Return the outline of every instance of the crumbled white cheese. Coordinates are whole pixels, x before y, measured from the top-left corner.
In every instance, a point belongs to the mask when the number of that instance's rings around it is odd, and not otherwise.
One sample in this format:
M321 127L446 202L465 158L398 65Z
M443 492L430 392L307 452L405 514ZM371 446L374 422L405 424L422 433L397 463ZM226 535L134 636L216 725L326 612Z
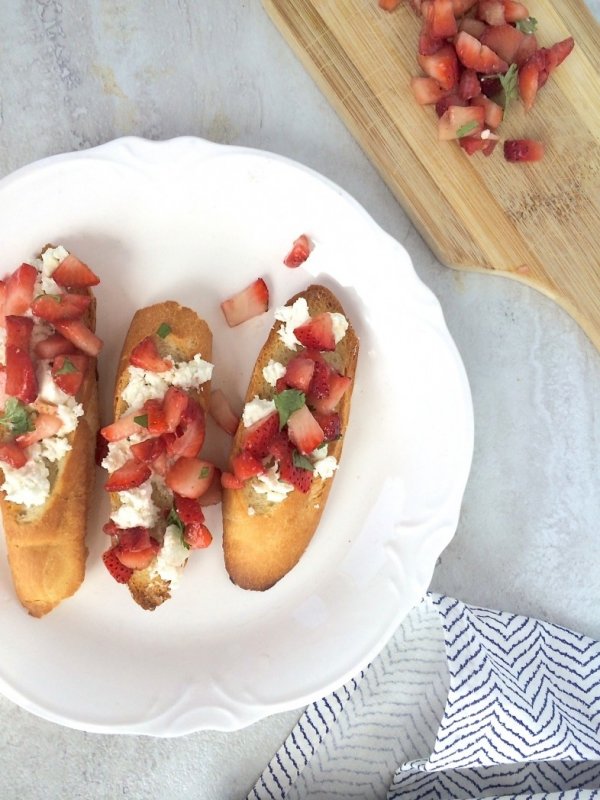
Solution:
M41 456L41 447L38 443L27 448L28 461L23 467L16 469L5 463L1 464L4 475L4 481L1 488L5 492L7 500L30 507L43 506L50 493L49 473L47 465Z
M276 320L283 322L278 331L278 335L287 348L294 350L300 343L294 334L295 329L306 322L310 319L307 302L305 298L301 297L294 302L292 306L287 306L281 307L276 310L274 315Z
M152 482L148 480L136 488L116 493L121 505L111 513L111 518L119 528L127 528L140 526L150 528L156 524L158 517L159 511L152 501Z
M242 415L243 426L247 428L266 417L277 409L273 400L266 400L255 396L252 400L245 404Z
M349 323L344 315L333 311L330 315L332 322L334 338L336 345L343 339L347 331Z
M262 373L265 380L271 386L275 387L277 380L284 376L287 368L281 363L271 359L263 369Z
M70 254L62 245L55 248L48 248L42 255L38 264L40 271L36 282L35 291L35 295L44 293L51 294L60 294L64 291L54 280L51 276L60 263Z
M174 363L171 369L158 373L149 371L133 366L128 366L129 381L122 393L122 398L129 408L141 408L147 400L162 398L170 385L176 386L186 390L193 388L198 388L212 377L213 365L202 359L201 354L196 354L193 359L187 362Z
M55 328L44 321L40 320L35 322L32 330L31 343L31 347L33 348L41 341L47 338L52 334L55 333Z
M338 462L334 456L328 456L315 462L314 463L314 472L323 479L331 478L338 467Z
M325 443L313 451L309 454L309 458L314 462L318 460L324 459L328 454L328 447L327 443Z
M194 388L197 389L204 383L211 379L213 370L213 364L202 359L201 354L196 354L191 361L176 363L172 369L163 374L163 378L170 385L176 386L186 390Z
M133 434L128 438L113 442L109 442L107 446L107 454L102 461L101 466L111 473L117 470L133 457L131 451L131 445L145 440L150 437L146 434L137 434Z
M151 567L151 574L157 574L164 580L170 582L170 589L176 588L179 583L180 578L189 555L189 550L183 545L181 533L178 527L170 524L165 531L163 544L154 561Z
M250 516L254 516L256 513L256 511L254 507L250 505L247 508L247 515Z
M84 414L84 410L81 403L76 403L73 397L69 397L69 400L65 403L56 406L57 414L63 424L57 433L58 436L65 436L76 430L78 418Z
M41 449L41 456L50 462L56 462L61 460L72 448L66 437L62 436L53 436L42 439L40 443Z
M51 373L50 362L46 360L40 360L37 366L38 392L38 399L44 402L56 405L67 404L74 399L58 387L53 378Z
M267 500L274 503L282 502L294 488L292 485L280 479L279 470L279 465L275 462L266 472L255 477L252 481L252 487L257 494L261 495L265 495Z

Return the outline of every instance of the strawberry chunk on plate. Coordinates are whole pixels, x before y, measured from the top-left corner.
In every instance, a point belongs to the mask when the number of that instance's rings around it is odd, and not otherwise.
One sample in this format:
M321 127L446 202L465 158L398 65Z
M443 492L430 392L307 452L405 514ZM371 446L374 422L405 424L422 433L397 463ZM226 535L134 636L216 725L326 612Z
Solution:
M52 278L59 286L69 288L86 288L100 284L100 279L87 265L72 254L68 254L52 273Z
M243 444L243 449L257 458L265 458L268 454L271 443L279 431L279 415L276 411L259 420L250 427L246 429Z
M495 52L465 31L461 31L457 36L455 40L456 53L460 61L465 67L473 69L479 73L491 74L492 73L505 73L508 69L508 64L495 53Z
M102 557L104 563L111 576L119 583L124 584L129 581L133 574L133 570L129 567L125 566L119 559L117 555L116 548L111 548L104 553Z
M18 444L9 441L0 444L0 462L5 463L14 468L19 469L27 463L27 456L23 449Z
M151 472L150 467L134 458L132 458L110 475L104 487L106 491L115 492L126 491L138 487L151 477Z
M180 457L168 470L165 478L167 486L174 492L184 497L191 498L198 498L207 491L213 480L214 467L212 463L198 458L186 457Z
M301 325L294 329L294 334L300 343L307 348L322 351L334 351L336 345L331 314L328 312L323 312L311 318Z
M515 62L516 56L526 35L512 25L506 24L501 25L489 26L485 28L480 38L481 43L493 50L499 57L509 64Z
M291 414L287 423L289 439L296 446L300 453L307 455L317 448L324 440L324 433L317 421L305 404L299 409Z
M233 474L241 481L245 481L252 477L262 474L265 471L262 462L248 451L243 451L232 458L232 464Z
M223 471L221 475L221 482L222 488L230 490L235 490L243 488L244 482L239 479L232 473L227 471Z
M6 385L5 390L7 395L18 399L27 404L32 402L38 397L38 384L36 370L28 351L19 347L6 346Z
M52 359L59 355L65 355L77 352L75 346L60 334L55 333L36 343L34 347L34 352L37 357L41 359Z
M332 370L329 377L329 392L327 396L323 398L317 398L311 395L307 399L315 413L330 413L334 411L344 394L351 384L351 379Z
M419 105L428 105L435 104L447 94L447 90L443 89L436 80L430 77L412 77L410 83L416 100Z
M101 433L102 437L108 442L114 442L122 440L132 435L146 432L144 428L134 420L140 415L136 412L133 412L122 416L117 420L109 425L102 428Z
M72 354L67 355L60 355L55 358L51 370L52 376L55 383L63 392L72 396L76 396L80 389L84 380L87 367L87 356L80 354Z
M291 249L285 257L283 262L285 266L292 268L296 268L306 261L312 249L312 244L308 236L303 234L294 241Z
M164 440L160 437L153 437L131 445L131 452L135 459L146 464L151 465L165 452L166 448Z
M239 417L234 413L224 392L220 389L216 389L211 394L209 410L212 417L219 426L230 435L234 435L239 424Z
M200 522L193 522L186 525L184 530L183 539L190 549L204 549L212 543L213 538L211 532L205 524Z
M302 356L296 356L288 362L284 378L287 386L298 389L300 391L307 392L311 383L315 367L315 361L309 358Z
M154 539L150 538L150 545L142 550L134 550L128 549L121 544L116 545L114 552L116 556L123 566L133 570L142 570L146 568L151 564L160 548L159 544Z
M174 499L175 510L182 522L186 525L190 523L201 523L205 521L204 513L198 499L188 498L175 494Z
M456 18L454 14L452 0L433 0L432 5L428 7L431 8L431 17L429 21L429 31L432 37L440 39L450 38L456 34L458 29Z
M267 311L269 304L269 293L268 288L265 282L262 278L258 278L248 286L221 303L221 307L227 323L230 327L234 327L246 321Z
M103 343L101 339L97 336L80 320L69 320L54 323L57 331L84 353L95 358L99 353Z
M29 349L34 322L30 317L9 315L5 317L6 335L6 345L9 347L16 347L28 351Z
M452 90L458 82L459 76L458 61L456 52L453 46L447 44L431 55L418 54L418 61L421 67L427 76L434 78L443 89ZM458 34L459 37L463 34Z
M130 355L130 363L134 366L152 372L158 373L167 371L172 367L172 363L168 360L161 357L154 340L150 335L137 344L133 349Z
M531 162L540 161L544 156L544 144L535 140L521 139L519 140L508 140L504 142L504 156L507 161L512 162Z
M40 413L35 418L34 423L34 430L18 436L16 440L20 447L27 447L43 439L57 434L63 425L62 421L56 414Z
M175 431L180 422L189 402L189 395L182 389L171 385L167 390L164 397L163 404L166 425L168 431Z
M483 108L476 106L463 107L457 106L450 106L439 119L438 126L438 136L439 140L449 140L479 134L483 129L485 113Z
M308 493L312 484L313 475L313 471L294 465L292 453L290 450L286 457L279 461L280 472L280 476L282 480L292 485L298 490L303 493Z
M36 268L29 264L23 263L10 275L6 281L4 311L5 315L20 315L25 313L29 309L33 299L35 283L38 274Z
M41 319L45 320L52 323L65 320L80 319L88 309L91 303L91 296L80 294L63 293L65 294L42 294L34 299L31 305L32 312Z

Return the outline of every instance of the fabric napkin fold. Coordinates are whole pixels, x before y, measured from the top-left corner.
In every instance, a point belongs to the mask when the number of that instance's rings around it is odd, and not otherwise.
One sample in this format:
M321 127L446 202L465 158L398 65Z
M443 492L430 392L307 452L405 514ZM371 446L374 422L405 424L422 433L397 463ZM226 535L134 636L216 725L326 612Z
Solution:
M410 613L381 654L358 676L333 693L309 706L250 794L248 800L318 800L326 798L410 800L481 798L565 798L600 798L600 643L561 627L526 617L470 606L452 598L430 594Z

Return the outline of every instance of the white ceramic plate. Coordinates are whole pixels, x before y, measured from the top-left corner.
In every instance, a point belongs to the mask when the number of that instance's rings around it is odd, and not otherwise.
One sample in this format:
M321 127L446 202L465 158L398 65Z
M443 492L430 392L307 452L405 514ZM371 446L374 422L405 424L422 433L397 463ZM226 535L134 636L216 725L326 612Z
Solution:
M322 282L337 292L361 339L359 366L343 460L318 532L298 566L266 594L243 591L230 583L223 566L218 508L208 518L216 538L210 550L194 553L176 596L153 613L143 612L108 574L99 558L107 543L101 528L109 513L100 473L90 534L86 581L76 595L40 621L27 616L14 597L4 552L0 554L0 691L26 709L49 720L88 731L174 736L202 729L236 730L272 713L298 707L330 691L355 674L374 657L427 587L437 558L454 533L472 455L473 431L471 399L463 367L434 296L417 278L405 250L380 229L358 204L333 184L300 165L270 154L185 138L159 143L126 138L91 150L45 159L0 181L1 273L9 272L47 242L62 243L97 270L103 281L98 289L99 335L106 341L100 364L103 419L109 418L115 363L133 311L142 306L169 298L189 305L207 319L214 333L214 387L222 387L239 409L254 360L273 321L271 312L231 330L225 325L218 303L261 275L269 282L273 309L311 282ZM307 232L317 245L304 267L290 271L281 260L298 234ZM225 458L226 435L212 430L213 457Z

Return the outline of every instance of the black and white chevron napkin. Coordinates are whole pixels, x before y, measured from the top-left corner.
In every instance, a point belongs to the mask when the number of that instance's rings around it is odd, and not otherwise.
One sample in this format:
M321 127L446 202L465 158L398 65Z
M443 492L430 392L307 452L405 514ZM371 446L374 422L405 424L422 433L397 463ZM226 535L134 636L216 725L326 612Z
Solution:
M446 596L429 595L411 612L384 650L361 675L330 695L309 706L250 794L248 800L323 800L333 798L348 800L449 800L467 798L523 798L600 799L600 643L566 629L534 619L471 606Z

